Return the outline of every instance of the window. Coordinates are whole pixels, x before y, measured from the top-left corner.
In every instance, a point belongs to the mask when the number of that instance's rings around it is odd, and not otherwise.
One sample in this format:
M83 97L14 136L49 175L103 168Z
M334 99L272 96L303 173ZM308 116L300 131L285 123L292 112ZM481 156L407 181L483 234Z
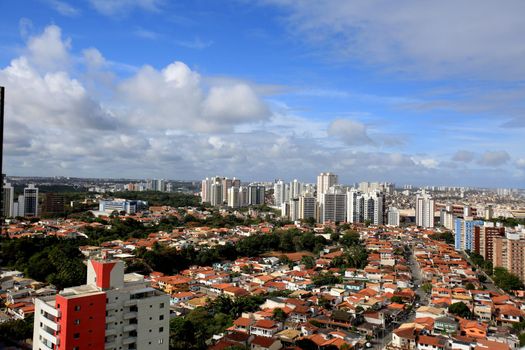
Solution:
M159 333L162 333L164 329L165 328L161 327L159 329Z
M80 337L80 333L74 333L73 338L75 339L79 339Z
M165 303L164 305L164 303L160 303L160 308L164 308Z
M158 342L158 344L163 344L163 339L159 339Z
M74 308L75 311L80 311L81 307L78 305L77 304Z
M80 323L80 319L75 319L74 322L75 325L79 325Z
M79 350L79 347L77 346L72 348L74 349L72 350Z
M164 315L160 315L159 318L159 320L163 320L164 319Z

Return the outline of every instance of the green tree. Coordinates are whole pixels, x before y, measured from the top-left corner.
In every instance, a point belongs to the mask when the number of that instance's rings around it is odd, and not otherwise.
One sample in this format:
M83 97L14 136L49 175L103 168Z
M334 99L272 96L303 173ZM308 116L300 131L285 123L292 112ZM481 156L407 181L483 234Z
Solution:
M273 319L276 321L280 322L284 322L285 321L287 317L285 312L280 308L275 308L273 311Z
M336 276L332 273L322 273L313 277L312 282L317 286L329 285L333 285L338 283L342 283L342 279L340 276Z
M472 313L468 306L462 302L458 302L450 305L448 309L448 312L455 315L465 318L470 318L472 317Z
M305 268L308 269L312 269L316 264L315 258L312 256L306 255L301 258L301 264L305 265Z
M421 287L424 292L428 294L431 293L433 287L431 283L427 282L428 283L424 283Z
M343 245L344 246L348 247L359 244L360 242L360 236L358 232L354 231L346 231L339 240L339 243Z

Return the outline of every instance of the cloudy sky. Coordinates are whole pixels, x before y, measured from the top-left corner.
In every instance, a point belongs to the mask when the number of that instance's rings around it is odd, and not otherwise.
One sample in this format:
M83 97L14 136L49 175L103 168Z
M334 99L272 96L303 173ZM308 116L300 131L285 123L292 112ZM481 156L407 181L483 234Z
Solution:
M237 176L244 180L298 179L313 182L320 171L335 171L345 183L367 180L417 184L525 187L525 2L519 0L502 2L481 0L399 1L380 0L326 1L286 0L177 1L157 0L23 0L0 2L0 85L7 86L4 173L15 175L196 179L213 175Z

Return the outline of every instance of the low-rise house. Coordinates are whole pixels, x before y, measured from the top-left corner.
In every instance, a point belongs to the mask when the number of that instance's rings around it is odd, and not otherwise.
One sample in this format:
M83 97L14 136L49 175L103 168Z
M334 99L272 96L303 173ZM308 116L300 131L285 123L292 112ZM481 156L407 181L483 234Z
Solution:
M417 340L417 349L420 350L445 350L447 343L445 338L437 336L434 336L420 335Z
M259 320L254 324L250 326L250 334L258 336L267 337L273 337L277 332L281 330L280 324L272 320L268 320L262 319L264 320Z

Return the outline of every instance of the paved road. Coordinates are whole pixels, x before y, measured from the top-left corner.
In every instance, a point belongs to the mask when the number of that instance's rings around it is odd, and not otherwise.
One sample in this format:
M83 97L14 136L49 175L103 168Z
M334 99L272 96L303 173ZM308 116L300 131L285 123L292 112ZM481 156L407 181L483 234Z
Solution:
M422 305L428 305L430 299L428 294L424 292L421 286L423 283L423 277L420 269L417 263L412 248L411 253L409 257L408 264L411 270L413 284L418 286L415 291L419 298L419 303ZM414 321L416 314L415 310L416 308L414 304L413 310L408 314L408 317L404 319L394 323L388 328L384 329L384 333L381 338L374 341L373 350L382 350L385 346L389 344L392 338L392 331L396 328L403 323L408 323Z
M495 285L495 284L491 277L487 274L479 267L474 264L473 263L470 258L465 252L460 252L463 256L472 267L476 267L476 273L481 274L485 276L487 280L483 284L486 288L487 290L495 292L502 294L506 294L505 292Z

